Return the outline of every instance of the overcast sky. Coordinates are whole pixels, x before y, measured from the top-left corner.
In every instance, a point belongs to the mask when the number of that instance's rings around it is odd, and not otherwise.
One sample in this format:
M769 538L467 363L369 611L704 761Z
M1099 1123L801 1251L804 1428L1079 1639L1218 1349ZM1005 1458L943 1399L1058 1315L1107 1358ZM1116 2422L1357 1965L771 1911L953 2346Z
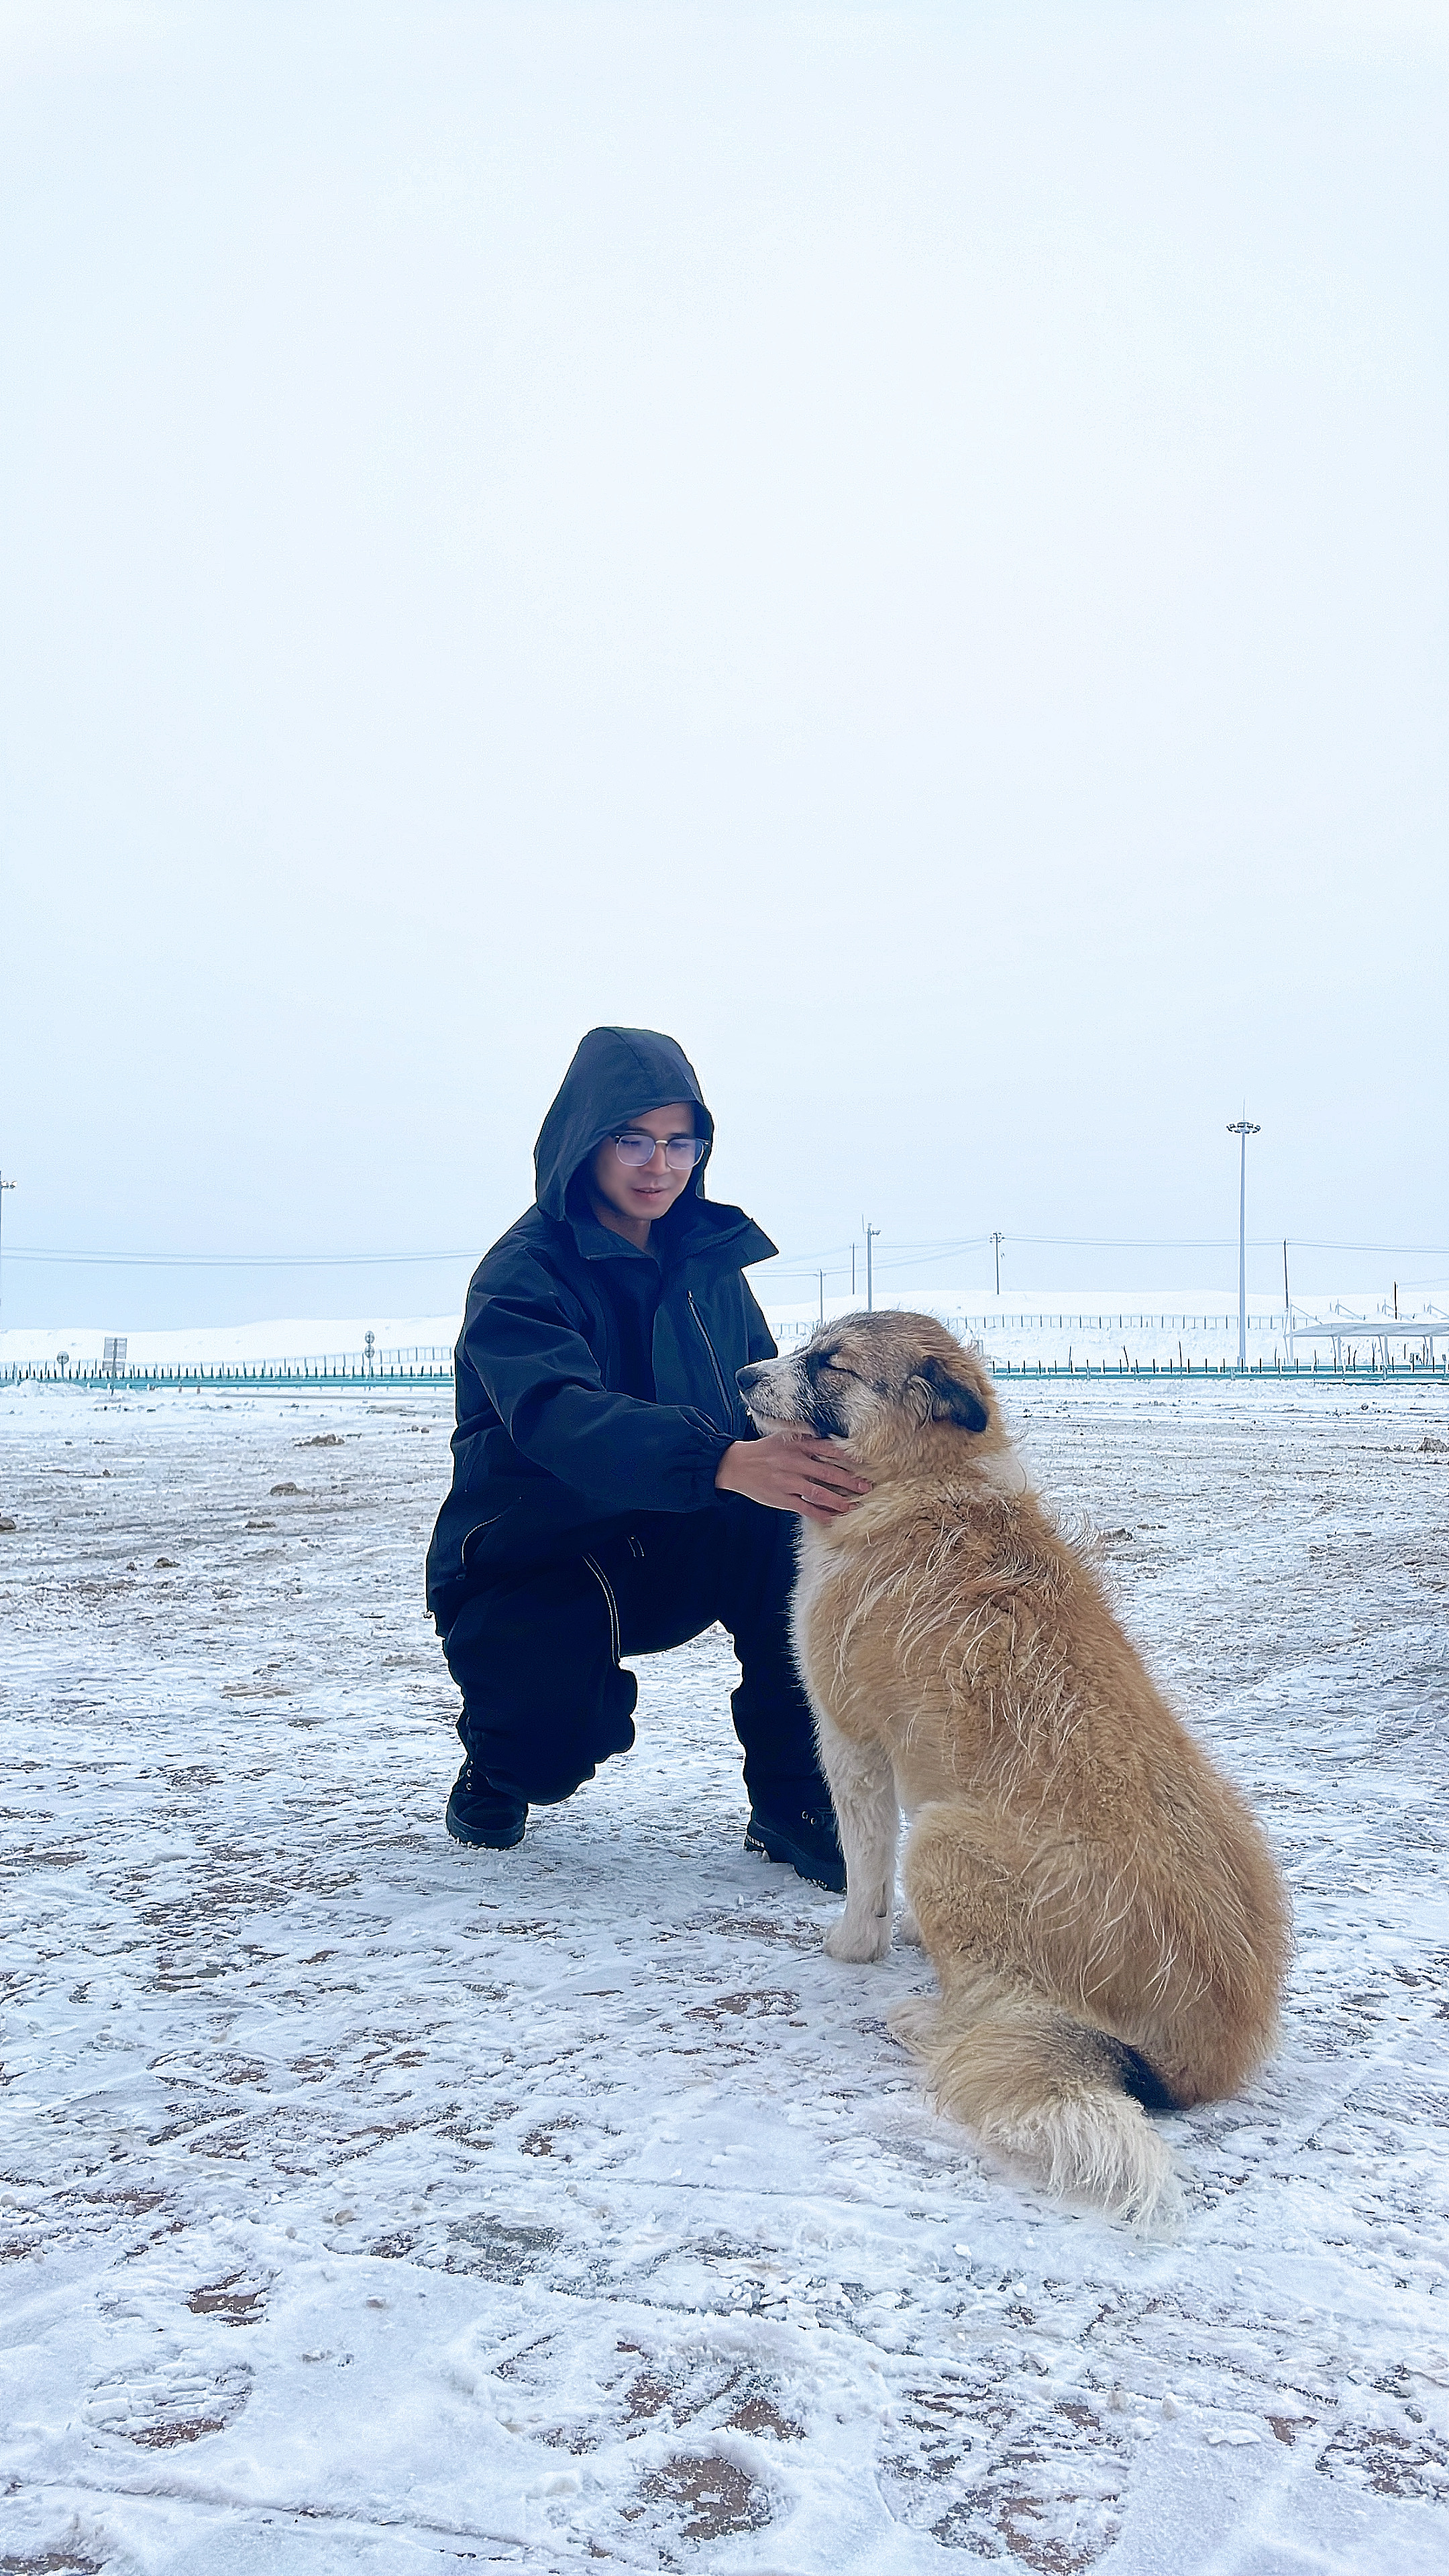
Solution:
M1447 8L1437 5L1064 5L614 5L11 2L0 7L4 454L0 499L4 863L0 1116L5 1245L138 1255L479 1252L531 1197L531 1139L581 1030L606 1019L670 1029L692 1054L721 1129L711 1188L746 1204L804 1269L876 1222L883 1258L942 1285L990 1278L984 1247L928 1262L909 1247L1003 1230L1017 1285L1233 1281L1239 1111L1250 1114L1253 1277L1281 1276L1276 1241L1446 1246L1445 346ZM455 1308L469 1262L352 1271L50 1266L6 1256L3 1322L128 1324ZM1449 1253L1303 1251L1301 1284L1449 1280Z

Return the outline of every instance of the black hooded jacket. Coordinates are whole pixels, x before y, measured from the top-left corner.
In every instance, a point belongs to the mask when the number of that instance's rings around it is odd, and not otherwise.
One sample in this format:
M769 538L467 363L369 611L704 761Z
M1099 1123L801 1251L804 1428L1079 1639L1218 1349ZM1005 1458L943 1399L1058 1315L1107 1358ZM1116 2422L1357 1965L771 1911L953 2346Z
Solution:
M631 1120L679 1100L694 1104L696 1131L712 1143L714 1126L691 1065L673 1039L647 1030L599 1027L583 1038L537 1138L535 1203L486 1254L472 1279L455 1360L457 1420L452 1487L437 1520L427 1560L427 1604L444 1634L469 1591L494 1576L583 1546L586 1533L625 1525L634 1513L699 1511L714 1501L716 1468L726 1448L753 1430L736 1388L736 1370L776 1348L741 1272L777 1249L743 1211L704 1198L707 1151L690 1186L653 1226L647 1253L597 1223L582 1172L601 1142ZM624 1322L632 1312L649 1334L655 1402L621 1391L639 1363Z

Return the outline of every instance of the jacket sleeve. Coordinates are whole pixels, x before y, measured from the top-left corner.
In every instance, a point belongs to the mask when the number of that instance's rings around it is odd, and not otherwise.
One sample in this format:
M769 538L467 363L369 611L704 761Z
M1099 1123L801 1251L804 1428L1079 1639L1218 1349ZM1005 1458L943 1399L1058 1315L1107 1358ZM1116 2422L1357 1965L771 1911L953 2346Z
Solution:
M540 1281L538 1292L485 1295L467 1329L467 1356L515 1446L531 1463L599 1502L605 1510L691 1511L703 1508L714 1499L716 1469L733 1436L689 1408L646 1402L606 1389L589 1344Z

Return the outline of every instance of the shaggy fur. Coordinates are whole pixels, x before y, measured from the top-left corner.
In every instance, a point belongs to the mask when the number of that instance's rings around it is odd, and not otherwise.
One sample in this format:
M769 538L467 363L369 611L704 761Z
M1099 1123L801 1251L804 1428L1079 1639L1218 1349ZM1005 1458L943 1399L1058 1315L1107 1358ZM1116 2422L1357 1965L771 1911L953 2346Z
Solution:
M873 1489L859 1506L825 1524L802 1522L793 1636L847 1857L847 1904L826 1945L837 1960L878 1961L891 1945L899 1809L909 1818L903 1937L923 1941L940 1980L941 2000L903 2007L893 2025L925 2063L936 2099L1039 2186L1149 2227L1162 2225L1177 2196L1171 2160L1143 2110L1188 2106L1235 2091L1270 2050L1290 1938L1286 1899L1260 1827L1170 1710L1111 1611L1096 1573L1043 1509L1004 1430L988 1371L932 1318L895 1312L855 1316L821 1329L799 1355L742 1369L739 1384L762 1431L789 1425L834 1437Z

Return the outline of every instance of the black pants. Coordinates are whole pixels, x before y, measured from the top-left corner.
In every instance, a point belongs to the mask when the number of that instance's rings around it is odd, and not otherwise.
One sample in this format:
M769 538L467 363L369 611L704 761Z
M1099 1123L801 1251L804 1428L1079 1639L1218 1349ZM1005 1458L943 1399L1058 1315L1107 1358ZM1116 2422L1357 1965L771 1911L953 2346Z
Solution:
M618 1658L668 1650L721 1621L733 1638L743 1677L731 1700L735 1729L744 1750L744 1779L754 1804L828 1806L828 1792L816 1760L812 1723L790 1653L786 1612L794 1576L794 1518L725 1494L699 1514L642 1515L623 1537L617 1531L563 1560L503 1575L465 1601L443 1640L447 1661L465 1699L458 1730L468 1754L494 1784L539 1805L561 1801L592 1776L600 1762L633 1746L637 1679Z

